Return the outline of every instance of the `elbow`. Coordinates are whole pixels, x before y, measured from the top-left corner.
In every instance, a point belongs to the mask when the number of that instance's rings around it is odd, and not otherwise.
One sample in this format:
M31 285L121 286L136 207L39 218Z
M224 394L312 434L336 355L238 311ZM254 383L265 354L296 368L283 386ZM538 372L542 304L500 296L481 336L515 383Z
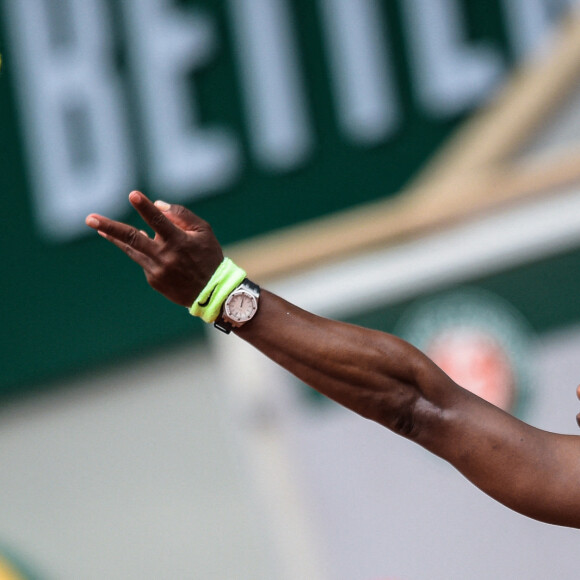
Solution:
M421 365L417 365L413 372L402 379L389 378L379 391L375 392L375 398L372 404L374 412L370 418L401 436L418 443L429 448L429 442L440 437L445 428L444 397L436 396L441 390L445 390L437 379L440 378L438 374L434 376L432 372L428 374L430 380L426 383Z
M381 424L401 436L423 445L443 430L444 410L450 404L449 397L454 391L449 378L424 355L406 343L390 336L387 345L372 360L382 362L367 366L375 370L358 377L357 400L357 412L369 419Z
M369 418L384 426L396 434L438 454L436 450L445 436L445 420L443 410L420 396L410 400L404 400L394 407L390 404L377 406L375 414Z
M370 398L366 407L368 412L363 414L368 418L386 427L398 435L417 442L426 439L436 428L436 424L440 419L440 410L425 399L417 389L408 385L400 384L395 387L391 386L380 393Z

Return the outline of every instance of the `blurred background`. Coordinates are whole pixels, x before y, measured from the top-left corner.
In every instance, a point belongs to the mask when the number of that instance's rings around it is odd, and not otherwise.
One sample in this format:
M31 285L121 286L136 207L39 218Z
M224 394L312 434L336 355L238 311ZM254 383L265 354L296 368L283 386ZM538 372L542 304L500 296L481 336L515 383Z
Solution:
M398 334L422 349L460 384L533 425L561 433L577 433L575 388L580 378L580 18L575 0L0 0L0 193L2 204L0 300L0 579L79 580L106 579L373 580L577 578L577 531L535 523L496 504L438 458L322 398L231 336L221 335L149 289L139 268L84 225L84 217L93 211L141 226L126 198L136 188L153 198L184 204L209 221L229 254L260 284L316 313Z

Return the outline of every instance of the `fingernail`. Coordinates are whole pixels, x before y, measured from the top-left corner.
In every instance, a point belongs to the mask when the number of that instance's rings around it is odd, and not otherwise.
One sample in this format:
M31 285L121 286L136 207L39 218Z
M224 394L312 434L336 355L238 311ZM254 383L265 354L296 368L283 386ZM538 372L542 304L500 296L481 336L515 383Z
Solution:
M163 201L157 200L154 204L160 211L165 212L169 210L171 206L167 203Z
M97 229L100 225L100 224L99 220L93 217L89 217L86 219L86 223L89 227Z
M136 202L140 201L141 198L139 192L135 191L134 191L130 193L129 197L130 201Z

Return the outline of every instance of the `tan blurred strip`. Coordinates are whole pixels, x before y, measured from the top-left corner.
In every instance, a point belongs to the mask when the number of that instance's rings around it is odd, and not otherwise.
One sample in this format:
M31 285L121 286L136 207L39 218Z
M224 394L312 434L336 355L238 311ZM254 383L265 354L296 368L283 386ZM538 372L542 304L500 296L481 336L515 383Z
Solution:
M542 58L534 61L521 68L494 101L462 126L458 131L436 154L414 183L419 185L441 179L452 178L457 172L468 171L506 159L513 154L549 119L551 114L573 89L578 87L580 75L580 17L576 16L565 21L560 34L553 39L553 49Z
M486 211L498 209L526 198L552 191L580 182L580 151L576 151L552 161L505 168L482 169L470 176L460 175L453 181L403 194L396 198L378 202L269 234L228 247L227 254L258 280L266 281L368 250L400 242L412 236L423 235Z
M397 196L375 202L245 241L227 248L228 255L247 270L254 278L263 282L368 250L396 243L412 236L421 235L485 211L489 211L524 198L547 192L580 181L580 151L572 151L553 159L526 164L509 164L506 158L522 145L577 83L580 76L580 19L576 18L567 22L553 52L549 56L518 73L494 104L467 122L409 187Z

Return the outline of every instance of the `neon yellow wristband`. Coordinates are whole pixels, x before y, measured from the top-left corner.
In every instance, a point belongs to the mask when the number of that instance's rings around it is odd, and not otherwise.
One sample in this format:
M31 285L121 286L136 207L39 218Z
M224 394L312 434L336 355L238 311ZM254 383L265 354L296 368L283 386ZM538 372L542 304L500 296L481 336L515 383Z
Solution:
M218 318L223 304L229 295L246 277L246 272L242 269L235 265L233 261L228 258L224 259L211 278L206 286L201 292L189 310L191 315L199 317L207 323L212 323Z

